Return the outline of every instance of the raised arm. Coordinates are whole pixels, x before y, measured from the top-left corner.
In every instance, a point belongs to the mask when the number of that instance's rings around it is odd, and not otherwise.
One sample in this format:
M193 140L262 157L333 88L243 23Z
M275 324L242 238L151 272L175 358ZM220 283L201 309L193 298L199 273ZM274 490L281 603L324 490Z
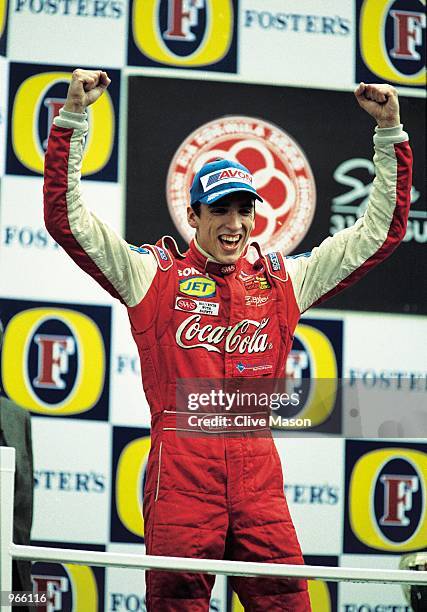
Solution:
M130 245L85 207L80 193L81 165L85 138L88 128L86 108L97 100L104 93L111 81L105 71L74 70L65 103L51 129L45 161L44 200L45 224L50 234L65 250L74 261L112 295L120 300L128 306L134 306L143 299L155 277L157 269L156 259L149 249L137 249Z
M354 92L359 105L377 121L374 138L375 151L374 160L376 176L365 214L350 228L345 229L328 238L310 252L300 256L286 258L286 267L292 282L296 299L300 312L307 310L310 306L320 303L356 282L373 267L389 256L404 238L409 211L412 176L412 155L407 135L402 129L400 121L398 97L395 89L389 85L366 85L362 82Z

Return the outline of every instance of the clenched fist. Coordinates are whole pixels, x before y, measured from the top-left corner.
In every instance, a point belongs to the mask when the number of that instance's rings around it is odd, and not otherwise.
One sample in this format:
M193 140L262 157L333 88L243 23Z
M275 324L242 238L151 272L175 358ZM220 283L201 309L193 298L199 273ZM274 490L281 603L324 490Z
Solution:
M394 127L400 124L399 104L397 90L389 84L366 84L361 82L354 92L359 105L371 115L376 120L379 127Z
M70 112L83 113L86 107L95 102L107 88L111 82L106 72L99 70L94 71L90 70L77 69L73 72L71 81L68 89L67 98L63 109Z

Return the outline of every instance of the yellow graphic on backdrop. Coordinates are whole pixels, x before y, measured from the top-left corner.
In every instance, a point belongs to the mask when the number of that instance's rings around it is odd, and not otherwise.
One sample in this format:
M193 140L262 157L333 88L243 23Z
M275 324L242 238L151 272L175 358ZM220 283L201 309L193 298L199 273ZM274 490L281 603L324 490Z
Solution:
M363 59L368 69L384 81L393 82L401 85L414 86L422 86L426 84L426 68L422 67L416 74L408 75L401 73L392 63L388 55L385 43L385 22L390 10L395 0L365 0L361 10L360 19L360 48ZM420 0L423 5L425 6L425 0Z
M414 449L402 448L386 448L368 452L359 459L353 469L350 480L349 489L349 518L352 530L358 539L367 546L385 551L396 552L407 552L415 550L424 550L427 546L426 511L426 506L424 501L421 518L414 532L407 540L400 542L394 542L385 536L379 528L374 512L374 496L378 475L386 464L393 459L403 459L409 462L414 468L420 480L420 486L422 490L422 499L426 500L427 484L427 454Z
M10 320L5 332L2 354L2 372L4 389L9 397L18 404L34 412L56 416L64 416L78 414L90 410L98 401L103 389L104 384L106 363L103 337L98 327L92 319L82 313L68 309L54 308L35 308L19 312ZM36 393L33 386L34 382L29 379L28 366L28 355L31 342L38 328L49 319L55 319L64 323L72 332L71 340L75 346L74 350L78 356L78 370L73 386L69 391L65 399L56 403L46 403ZM51 367L59 371L61 358L59 354L52 361ZM57 383L63 384L60 376L57 372L56 377Z
M194 52L185 56L178 55L172 52L165 43L159 28L158 14L159 10L159 0L135 0L133 6L133 13L132 18L134 42L141 52L153 61L167 65L192 68L217 63L226 56L232 42L234 18L232 0L206 0L206 30L200 44ZM183 17L188 18L184 12Z
M122 451L118 462L116 476L116 495L117 513L123 525L132 533L140 537L144 537L144 521L142 511L142 489L143 477L148 459L150 448L150 436L134 439L126 445Z
M71 78L71 73L65 72L43 72L29 77L20 84L15 96L12 113L12 144L14 152L19 161L28 169L39 174L43 174L44 160L44 152L39 135L39 123L40 109L48 91L55 85L63 82L68 84ZM108 162L111 156L114 141L115 123L114 109L110 95L106 91L97 102L88 109L90 130L87 138L82 167L82 175L89 175L99 172Z

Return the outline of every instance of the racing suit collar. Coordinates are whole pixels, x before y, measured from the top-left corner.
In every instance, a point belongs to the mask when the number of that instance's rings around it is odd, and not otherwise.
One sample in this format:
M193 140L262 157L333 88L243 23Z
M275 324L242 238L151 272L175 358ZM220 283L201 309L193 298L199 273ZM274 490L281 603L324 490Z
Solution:
M204 251L195 238L191 241L188 254L190 259L196 264L198 268L202 270L206 273L218 276L225 276L236 272L240 270L243 257L245 253L235 262L231 264L222 263L216 260L205 251Z

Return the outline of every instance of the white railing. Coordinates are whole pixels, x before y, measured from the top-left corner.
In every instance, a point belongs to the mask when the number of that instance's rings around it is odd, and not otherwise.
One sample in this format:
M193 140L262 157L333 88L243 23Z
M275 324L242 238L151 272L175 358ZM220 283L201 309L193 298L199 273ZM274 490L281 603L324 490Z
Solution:
M415 584L427 586L427 571L373 569L277 564L169 557L92 551L17 545L13 543L13 510L15 449L0 447L0 570L0 591L10 591L12 582L12 559L25 559L35 561L55 562L97 566L163 570L183 572L201 572L211 574L242 576L269 576L289 578L306 578L310 580L390 583L399 584Z

